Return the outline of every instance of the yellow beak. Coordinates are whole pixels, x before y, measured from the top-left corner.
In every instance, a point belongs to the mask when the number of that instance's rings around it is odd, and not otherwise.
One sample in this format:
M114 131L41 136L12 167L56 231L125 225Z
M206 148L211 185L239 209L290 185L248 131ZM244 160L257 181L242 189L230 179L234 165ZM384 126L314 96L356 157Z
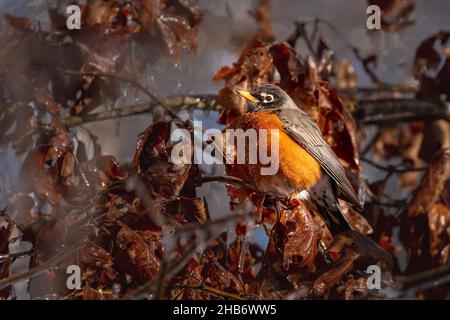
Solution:
M253 96L252 96L250 92L243 90L236 90L237 93L243 98L249 101L254 102L259 102L259 100Z

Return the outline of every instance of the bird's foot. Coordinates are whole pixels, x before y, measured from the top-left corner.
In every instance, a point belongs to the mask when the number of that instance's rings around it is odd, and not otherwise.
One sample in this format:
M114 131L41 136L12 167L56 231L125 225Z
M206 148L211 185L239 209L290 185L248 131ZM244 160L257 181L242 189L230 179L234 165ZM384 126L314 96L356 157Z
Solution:
M284 198L278 197L273 194L269 193L265 193L264 196L263 205L267 208L274 211L276 215L277 220L276 218L277 223L280 219L283 211L284 210L289 208L289 200L288 198Z

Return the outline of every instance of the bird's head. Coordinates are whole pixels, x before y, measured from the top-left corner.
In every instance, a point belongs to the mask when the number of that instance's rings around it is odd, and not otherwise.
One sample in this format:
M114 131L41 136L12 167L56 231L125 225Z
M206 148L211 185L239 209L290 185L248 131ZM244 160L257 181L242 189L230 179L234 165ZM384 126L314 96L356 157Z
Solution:
M248 112L269 111L275 111L285 107L290 104L288 102L291 100L288 94L278 86L271 84L264 84L256 88L251 92L246 91L242 90L237 90L237 92L240 96L248 101Z

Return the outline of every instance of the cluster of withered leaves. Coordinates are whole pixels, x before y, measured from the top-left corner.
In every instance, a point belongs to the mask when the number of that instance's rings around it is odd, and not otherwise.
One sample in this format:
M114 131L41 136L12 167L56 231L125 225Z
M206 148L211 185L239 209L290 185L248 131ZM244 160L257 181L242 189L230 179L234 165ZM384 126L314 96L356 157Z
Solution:
M8 247L9 243L9 239L12 233L14 227L11 223L7 223L7 226L0 226L0 255L9 256L9 249ZM2 258L0 261L0 279L8 277L11 273L10 266L11 268L11 261ZM0 300L6 299L10 296L11 290L10 286L0 290Z
M120 95L120 87L116 80L66 73L72 71L83 73L96 72L109 74L126 73L142 69L165 53L177 57L181 50L188 48L195 50L199 23L202 17L197 9L187 1L142 0L138 1L111 1L97 0L91 1L82 8L82 26L80 30L68 30L66 26L66 16L59 12L65 12L64 8L50 10L51 33L34 27L31 20L7 16L3 18L0 37L1 49L0 53L1 97L2 109L0 115L2 141L16 141L14 146L18 152L25 152L32 143L30 131L43 127L47 129L57 129L61 124L61 120L69 114L73 116L82 116L102 104L114 102Z
M70 118L81 117L100 106L112 105L121 94L121 84L109 77L82 76L86 73L101 73L107 75L130 74L141 71L164 54L178 59L181 50L195 50L198 28L201 18L199 11L189 1L179 0L106 1L105 0L88 1L82 8L82 26L80 30L67 30L65 8L49 9L50 25L43 29L33 24L32 20L7 15L2 18L0 32L0 133L2 146L6 147L11 144L18 156L25 155L18 179L18 188L10 197L6 214L14 217L14 222L22 234L22 240L31 242L34 249L29 268L37 267L94 232L95 221L86 225L90 212L97 212L94 203L96 194L118 180L126 178L128 173L110 156L102 155L100 145L96 142L97 138L84 127L69 128ZM127 250L142 249L143 239L151 239L156 243L158 238L149 233L140 234L122 227L117 232L117 242L125 258ZM37 296L58 291L58 273L48 272L30 281L32 296ZM106 257L110 252L86 250L80 254L85 265L91 266L97 254L103 262L95 265L100 269L104 266L106 271L100 278L112 277L113 272ZM12 260L7 257L1 263L1 278L7 277ZM138 276L145 279L158 271L149 265L148 270ZM120 212L121 200L112 200L111 211ZM140 264L152 256L133 257L133 263ZM0 245L2 252L8 248L8 243L1 240ZM2 240L7 230L1 230ZM189 205L180 200L182 207ZM132 204L139 209L139 203ZM2 293L9 292L9 286Z
M208 209L204 199L195 197L195 187L200 184L200 172L195 164L174 164L169 160L175 145L170 141L171 127L175 124L170 121L161 121L153 124L140 135L137 149L132 166L128 170L128 177L118 179L102 191L97 198L95 207L98 213L96 224L99 230L97 234L90 237L90 243L78 254L82 268L84 290L88 289L92 292L97 293L96 298L111 298L115 288L116 297L126 294L145 283L156 279L167 271L168 263L179 259L191 250L194 256L185 267L194 266L196 261L209 253L204 252L202 256L196 256L197 246L202 247L209 242L209 238L202 238L207 235L196 233L197 225L206 224L209 219ZM195 274L189 271L178 275L195 282ZM192 128L188 122L180 125L192 133ZM167 296L174 295L172 291L167 291ZM174 285L176 278L172 278L170 284ZM83 298L93 298L82 293ZM193 156L193 151L184 150ZM219 255L213 255L215 260Z
M397 256L403 250L406 254L406 261L400 262L396 260L395 272L401 275L410 275L420 271L429 270L448 262L449 238L450 233L449 224L450 215L449 206L449 168L450 126L447 120L423 121L419 117L416 121L380 129L372 150L373 161L400 159L399 172L395 166L386 167L387 174L385 178L370 184L369 188L378 200L389 202L397 200L387 196L385 190L389 178L396 177L396 184L405 191L412 190L412 196L406 199L407 203L406 207L397 208L397 215L392 215L392 208L378 206L370 211L377 216L375 226L375 237L388 251ZM414 69L414 74L420 84L416 99L436 102L436 107L446 108L445 103L449 101L448 87L444 85L450 75L448 47L449 32L441 31L422 42L416 50ZM449 288L447 284L433 289L417 292L417 296L423 298L444 298L448 296ZM400 231L400 244L393 240L393 232L397 227ZM428 166L427 172L413 169Z

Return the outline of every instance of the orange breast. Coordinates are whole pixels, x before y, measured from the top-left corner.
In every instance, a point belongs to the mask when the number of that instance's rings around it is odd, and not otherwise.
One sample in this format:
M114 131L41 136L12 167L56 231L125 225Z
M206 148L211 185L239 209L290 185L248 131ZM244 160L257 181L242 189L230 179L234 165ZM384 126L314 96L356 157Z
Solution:
M264 112L258 112L244 114L230 124L229 128L235 129L240 128L244 130L251 129L266 129L268 130L275 129L278 134L279 140L279 171L273 176L263 176L260 172L261 164L251 165L237 165L239 176L253 184L261 191L265 192L270 191L271 184L285 184L285 188L288 193L295 192L311 187L320 179L322 172L320 165L311 155L291 138L283 129L283 124L275 114ZM270 148L270 135L269 133L268 144Z

